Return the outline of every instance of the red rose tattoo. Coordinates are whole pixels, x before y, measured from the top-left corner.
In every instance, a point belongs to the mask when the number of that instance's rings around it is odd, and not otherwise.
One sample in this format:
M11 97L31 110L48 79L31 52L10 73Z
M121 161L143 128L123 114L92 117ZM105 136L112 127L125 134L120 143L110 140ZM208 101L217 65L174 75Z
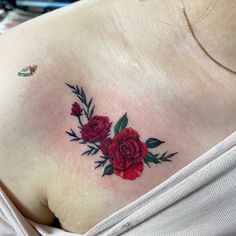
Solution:
M131 128L127 128L122 130L113 138L112 143L109 147L108 151L109 155L109 159L114 168L115 174L122 177L124 179L128 179L132 180L140 176L143 170L143 161L148 152L147 146L141 141L139 135L136 131Z
M127 127L128 123L128 118L126 113L120 118L114 127L114 135L111 137L111 130L112 124L107 116L93 115L94 113L95 105L93 105L93 98L88 100L82 87L74 86L66 84L77 97L80 103L74 102L71 109L71 115L78 117L79 126L77 126L80 130L80 134L72 129L65 132L71 137L71 141L79 141L80 144L87 144L87 150L81 154L84 155L94 155L99 152L103 153L99 160L95 161L96 167L94 168L104 167L103 176L109 176L113 174L127 180L133 180L141 176L144 169L144 163L150 168L150 164L160 164L163 162L170 162L172 157L178 153L176 152L169 154L166 152L162 154L158 153L153 153L152 149L156 148L165 142L155 138L148 138L144 143L140 138L139 133L130 127Z
M109 118L104 116L93 116L88 122L88 123L84 125L81 132L80 132L82 137L85 141L93 143L96 142L100 141L106 138L108 135L109 134L112 123L110 121L109 123Z

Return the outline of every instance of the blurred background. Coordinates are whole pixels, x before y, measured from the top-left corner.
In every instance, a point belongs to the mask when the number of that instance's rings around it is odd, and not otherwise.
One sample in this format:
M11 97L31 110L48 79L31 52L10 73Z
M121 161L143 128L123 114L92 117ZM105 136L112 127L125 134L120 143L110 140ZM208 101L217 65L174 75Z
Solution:
M17 25L33 18L40 15L56 9L67 5L76 1L72 0L0 0L0 34L2 34L8 30L9 29Z

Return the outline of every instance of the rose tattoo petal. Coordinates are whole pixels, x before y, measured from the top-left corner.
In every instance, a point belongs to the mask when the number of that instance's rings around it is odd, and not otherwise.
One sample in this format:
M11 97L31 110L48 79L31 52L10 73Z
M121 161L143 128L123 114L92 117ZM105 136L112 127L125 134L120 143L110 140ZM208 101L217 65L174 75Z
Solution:
M115 169L115 174L118 176L122 177L123 179L132 180L133 180L140 176L144 168L144 166L143 162L139 162L141 163L138 163L134 165L133 165L128 169L126 171L122 171L118 170Z
M110 138L106 138L108 139L103 140L100 145L101 152L102 152L104 156L108 156L109 155L108 150L109 147L112 143L112 139Z

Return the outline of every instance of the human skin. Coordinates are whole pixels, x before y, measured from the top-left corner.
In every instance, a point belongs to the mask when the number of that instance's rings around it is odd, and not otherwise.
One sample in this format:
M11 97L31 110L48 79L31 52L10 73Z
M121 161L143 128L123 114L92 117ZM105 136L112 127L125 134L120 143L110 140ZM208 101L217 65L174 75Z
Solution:
M236 106L236 84L235 75L231 74L215 64L202 52L191 36L185 25L180 9L176 1L137 1L133 0L93 1L80 2L33 20L13 29L0 39L0 75L1 79L0 94L0 173L1 185L11 199L24 215L40 223L49 224L58 216L63 228L72 232L83 233L108 216L136 199L164 181L235 130ZM94 157L81 156L86 146L71 142L65 132L77 124L75 118L70 115L71 104L77 99L66 86L65 82L83 87L88 97L93 97L96 108L95 114L108 116L114 124L126 111L129 118L129 125L139 132L140 138L144 141L149 137L157 137L165 141L165 145L160 146L160 151L178 152L171 163L164 163L150 168L146 166L141 176L133 181L124 180L114 175L101 177L102 169L94 169ZM227 0L227 4L217 4L210 14L195 25L196 33L210 51L230 67L235 69L235 25L232 20L235 3ZM210 1L200 1L195 5L194 1L188 1L186 8L191 19L197 19L210 3ZM17 78L17 72L25 65L38 64L37 72L30 78Z

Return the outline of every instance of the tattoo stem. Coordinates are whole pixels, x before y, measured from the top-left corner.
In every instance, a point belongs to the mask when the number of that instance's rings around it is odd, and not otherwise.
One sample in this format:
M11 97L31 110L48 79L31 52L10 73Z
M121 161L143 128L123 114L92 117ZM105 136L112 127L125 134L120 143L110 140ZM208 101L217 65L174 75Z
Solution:
M77 116L80 124L82 129L83 126L81 119L80 116L81 115Z

